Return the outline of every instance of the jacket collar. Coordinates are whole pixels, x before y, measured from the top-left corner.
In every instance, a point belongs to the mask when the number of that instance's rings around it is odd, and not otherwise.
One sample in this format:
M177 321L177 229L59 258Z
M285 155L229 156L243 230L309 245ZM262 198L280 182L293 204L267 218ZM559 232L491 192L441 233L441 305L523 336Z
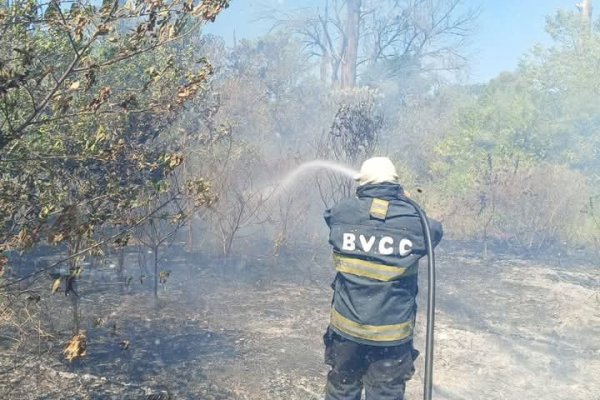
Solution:
M386 200L398 199L399 197L404 195L404 191L402 187L398 184L390 183L382 183L378 184L369 184L357 187L357 193L358 198L366 197L373 198L378 198Z

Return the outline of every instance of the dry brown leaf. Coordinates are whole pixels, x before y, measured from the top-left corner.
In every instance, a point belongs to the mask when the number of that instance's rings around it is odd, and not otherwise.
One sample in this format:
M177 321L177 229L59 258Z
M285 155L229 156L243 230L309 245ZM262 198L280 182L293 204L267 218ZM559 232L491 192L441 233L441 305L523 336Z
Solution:
M48 242L53 245L56 245L62 242L65 238L65 234L61 232L50 232L48 235Z
M170 270L166 271L161 271L159 275L159 282L162 284L166 284L171 272Z
M66 359L70 362L78 358L85 357L86 353L87 344L85 332L81 332L73 337L69 342L63 351Z
M100 24L97 28L97 30L96 35L101 36L106 35L109 33L109 29L107 25L103 24Z
M6 256L0 255L0 277L4 276L5 268L8 264L8 259Z
M52 292L53 294L57 292L60 288L61 284L61 278L57 278L53 283L52 288Z

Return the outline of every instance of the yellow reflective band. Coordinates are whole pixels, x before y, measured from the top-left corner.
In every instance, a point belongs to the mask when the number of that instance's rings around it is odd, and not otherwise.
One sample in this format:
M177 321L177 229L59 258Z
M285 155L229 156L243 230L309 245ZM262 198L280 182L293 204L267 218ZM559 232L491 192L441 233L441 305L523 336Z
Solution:
M408 267L401 267L384 265L359 259L346 257L336 254L333 257L335 267L337 271L350 274L369 278L381 281L391 281L403 277L416 274L418 267L416 263Z
M370 215L375 218L385 220L387 215L389 204L389 202L385 200L376 198L371 201L373 202L372 203L370 209Z
M365 325L349 320L343 316L332 307L331 312L331 325L341 331L351 336L363 339L380 342L387 341L396 341L405 339L413 335L413 326L412 322L407 322L391 325Z

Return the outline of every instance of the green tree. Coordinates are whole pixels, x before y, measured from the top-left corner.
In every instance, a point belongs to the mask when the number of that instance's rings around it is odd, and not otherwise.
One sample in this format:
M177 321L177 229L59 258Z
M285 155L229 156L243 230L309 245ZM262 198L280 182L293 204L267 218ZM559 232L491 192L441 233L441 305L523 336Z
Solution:
M105 1L101 5L78 0L67 2L51 0L49 4L32 0L0 1L0 268L15 267L8 264L7 253L14 259L39 244L53 245L59 253L66 251L60 262L66 264L67 270L55 270L58 262L20 276L3 275L0 284L3 294L20 295L17 284L48 276L45 272L53 272L54 292L61 286L71 298L76 332L79 319L77 282L82 273L82 258L96 256L115 242L126 244L126 233L153 223L181 198L194 196L194 179L176 186L168 185L169 179L182 162L180 140L174 140L173 125L180 113L191 100L205 98L207 83L214 69L202 56L189 51L186 40L199 36L202 25L213 20L229 2L224 0Z
M197 62L198 56L183 53L176 43L187 36L196 35L201 24L211 20L227 5L227 1L204 1L196 5L190 1L129 2L105 1L100 8L77 0L69 9L59 1L53 0L48 7L34 1L5 2L0 8L0 157L2 194L0 198L0 251L30 247L46 236L52 244L79 237L92 238L95 230L104 223L115 220L123 210L129 208L140 190L163 179L169 145L156 138L167 130L184 104L199 93L213 69L206 61Z
M555 42L548 49L538 46L526 57L516 72L502 74L491 82L478 95L474 104L459 111L457 129L438 143L436 150L438 158L431 165L432 174L441 178L440 183L450 202L467 204L471 217L462 214L460 218L473 221L467 231L480 234L486 242L491 230L497 236L508 238L527 248L537 248L557 240L577 240L575 227L591 225L581 221L581 212L592 193L589 187L598 182L600 153L600 133L597 128L600 119L600 109L596 100L600 94L599 78L594 71L600 57L599 34L597 27L588 34L584 34L580 18L574 13L560 12L553 18L548 19L547 30ZM545 191L548 187L562 194L559 198ZM563 204L562 212L557 214L556 204Z

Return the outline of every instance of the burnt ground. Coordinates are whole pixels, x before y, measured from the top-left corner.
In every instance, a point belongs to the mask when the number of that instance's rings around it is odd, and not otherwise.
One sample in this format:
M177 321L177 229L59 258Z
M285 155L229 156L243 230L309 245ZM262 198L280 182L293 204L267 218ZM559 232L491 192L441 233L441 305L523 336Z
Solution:
M172 273L165 287L161 288L159 305L154 304L150 283L136 281L123 293L110 277L81 282L82 304L82 325L88 337L87 356L70 364L62 359L61 351L70 335L68 302L62 295L45 295L44 302L61 308L45 315L45 324L53 328L54 338L20 348L16 358L5 341L0 364L0 399L147 399L268 400L272 399L321 400L327 369L323 364L322 334L326 326L331 292L329 286L333 273L326 252L316 262L309 256L288 257L271 264L258 259L247 259L224 267L220 261L198 258L174 260L170 265ZM438 252L438 274L434 398L447 400L486 399L600 400L600 265L562 258L560 262L527 260L498 255L487 261L462 248L442 248ZM417 373L407 388L407 399L422 398L423 357L418 358ZM423 350L424 321L418 321L417 347ZM426 299L422 288L420 302L422 315ZM427 287L423 267L421 288ZM139 274L132 266L130 273Z

